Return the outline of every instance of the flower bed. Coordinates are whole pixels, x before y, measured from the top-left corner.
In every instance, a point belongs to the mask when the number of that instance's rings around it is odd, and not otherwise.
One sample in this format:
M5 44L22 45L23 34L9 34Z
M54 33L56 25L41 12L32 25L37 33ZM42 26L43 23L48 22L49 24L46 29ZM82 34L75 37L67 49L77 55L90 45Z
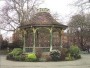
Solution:
M32 62L40 62L53 61L66 61L64 60L69 61L79 59L81 58L80 51L80 49L75 45L72 46L71 45L69 49L65 48L63 48L59 50L52 50L51 52L47 52L43 53L40 51L39 53L39 51L35 53L23 53L23 50L20 48L16 48L11 51L7 56L7 60L12 60L19 61Z

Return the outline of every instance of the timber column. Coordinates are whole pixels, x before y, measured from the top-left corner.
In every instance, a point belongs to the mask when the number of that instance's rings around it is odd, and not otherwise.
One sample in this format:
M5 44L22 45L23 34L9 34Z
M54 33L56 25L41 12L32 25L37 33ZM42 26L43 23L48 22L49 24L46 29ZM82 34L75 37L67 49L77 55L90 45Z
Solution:
M62 28L60 31L60 48L64 47L62 45Z
M33 50L34 54L35 52L36 41L36 30L37 29L33 28L33 37L34 35L33 39L34 38L33 42L34 40L33 45Z
M51 26L50 33L50 51L52 51L52 28Z
M23 35L24 33L23 38L23 43L24 41L23 46L23 53L25 53L25 49L26 41L26 32L27 31L23 30Z

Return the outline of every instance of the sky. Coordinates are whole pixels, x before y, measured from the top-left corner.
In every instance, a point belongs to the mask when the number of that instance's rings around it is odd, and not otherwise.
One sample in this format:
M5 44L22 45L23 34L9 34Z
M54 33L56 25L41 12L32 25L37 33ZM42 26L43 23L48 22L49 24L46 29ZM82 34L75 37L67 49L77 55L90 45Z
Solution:
M44 4L43 4L39 7L46 8L51 9L49 10L53 13L57 13L59 15L59 19L63 20L65 23L62 24L68 24L65 22L68 22L66 21L70 19L68 18L77 12L77 11L76 7L71 4L73 4L75 0L43 0L45 1Z
M57 13L59 17L59 19L62 19L63 21L66 22L70 16L71 16L77 12L77 8L75 6L72 6L73 3L78 0L44 0L44 2L39 6L40 8L47 8L50 9L50 10L52 14ZM2 8L3 4L4 4L3 0L0 1L0 8ZM63 23L63 24L67 24L67 23ZM64 20L64 19L66 19ZM64 19L63 18L64 18ZM66 21L65 20L66 20Z
M76 1L78 0L44 0L44 3L39 6L41 8L46 8L50 9L50 11L52 14L57 13L58 15L58 19L63 22L63 24L67 25L67 23L70 19L71 16L75 14L78 10L75 6L71 5ZM4 32L6 31L2 31L1 34L4 34L8 36L11 36L12 32L11 34L9 33ZM2 1L4 0L0 1L0 7L1 9L4 3Z
M78 2L76 1L81 1L79 0L44 0L44 2L41 6L40 4L40 7L45 8L46 8L50 9L51 13L54 13L52 14L57 13L58 14L60 21L64 22L62 23L66 25L67 25L68 22L73 15L80 13L81 9L81 7L78 7L74 6L74 3ZM80 3L87 2L89 1L87 0L82 0L82 2ZM87 14L88 11L84 9L84 13L85 11ZM90 4L90 3L89 2L89 4ZM84 8L84 7L83 6L83 8ZM90 10L89 9L89 11L90 11Z

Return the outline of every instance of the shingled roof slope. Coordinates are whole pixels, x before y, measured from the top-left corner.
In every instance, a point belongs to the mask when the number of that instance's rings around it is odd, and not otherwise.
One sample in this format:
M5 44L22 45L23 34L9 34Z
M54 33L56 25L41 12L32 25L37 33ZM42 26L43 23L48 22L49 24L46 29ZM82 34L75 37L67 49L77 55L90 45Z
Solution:
M25 22L24 25L29 25L27 24L32 25L57 25L55 24L59 25L61 23L59 23L52 17L50 13L46 12L40 12L38 13L34 16L33 16L29 22L30 23Z
M21 25L22 27L26 27L29 26L27 27L32 26L50 26L54 25L58 27L64 28L64 29L68 26L66 26L62 24L61 24L54 19L51 15L50 13L46 12L40 12L36 14L34 14L36 15L32 17L29 22L26 22Z

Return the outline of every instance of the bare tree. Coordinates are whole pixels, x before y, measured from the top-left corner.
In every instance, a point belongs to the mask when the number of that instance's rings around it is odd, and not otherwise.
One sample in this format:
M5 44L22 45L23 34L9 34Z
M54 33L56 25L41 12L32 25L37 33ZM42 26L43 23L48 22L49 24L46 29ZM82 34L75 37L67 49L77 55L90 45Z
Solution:
M83 7L83 10L86 10L90 8L90 0L76 0L76 1L73 5L77 7L80 7L82 9Z
M69 29L68 33L70 38L69 37L70 43L72 43L70 42L77 44L78 44L84 51L87 46L87 44L90 48L90 44L88 44L90 41L89 37L90 39L90 14L85 14L85 16L79 14L77 15L72 16L72 18L69 23L68 26L69 26L68 31ZM85 17L85 18L84 19L84 17Z
M84 19L83 16L78 14L78 15L72 16L72 18L70 22L68 25L69 26L69 33L72 36L72 41L74 44L75 42L77 43L76 40L80 41L81 43L79 43L81 46L83 46L83 41L82 41L83 40L83 36L79 32L79 31L82 32L82 31L84 28L83 28L85 26L83 25L83 27L82 27L82 22L84 24L83 21L84 21ZM78 36L80 34L80 36ZM80 39L79 38L80 37ZM79 30L80 29L80 30ZM82 38L82 39L81 38ZM81 40L80 40L81 39Z
M24 24L22 23L26 23L29 22L30 18L36 13L36 10L38 7L43 1L39 0L4 0L5 2L5 4L1 10L0 8L0 29L8 31L14 31L18 26Z

